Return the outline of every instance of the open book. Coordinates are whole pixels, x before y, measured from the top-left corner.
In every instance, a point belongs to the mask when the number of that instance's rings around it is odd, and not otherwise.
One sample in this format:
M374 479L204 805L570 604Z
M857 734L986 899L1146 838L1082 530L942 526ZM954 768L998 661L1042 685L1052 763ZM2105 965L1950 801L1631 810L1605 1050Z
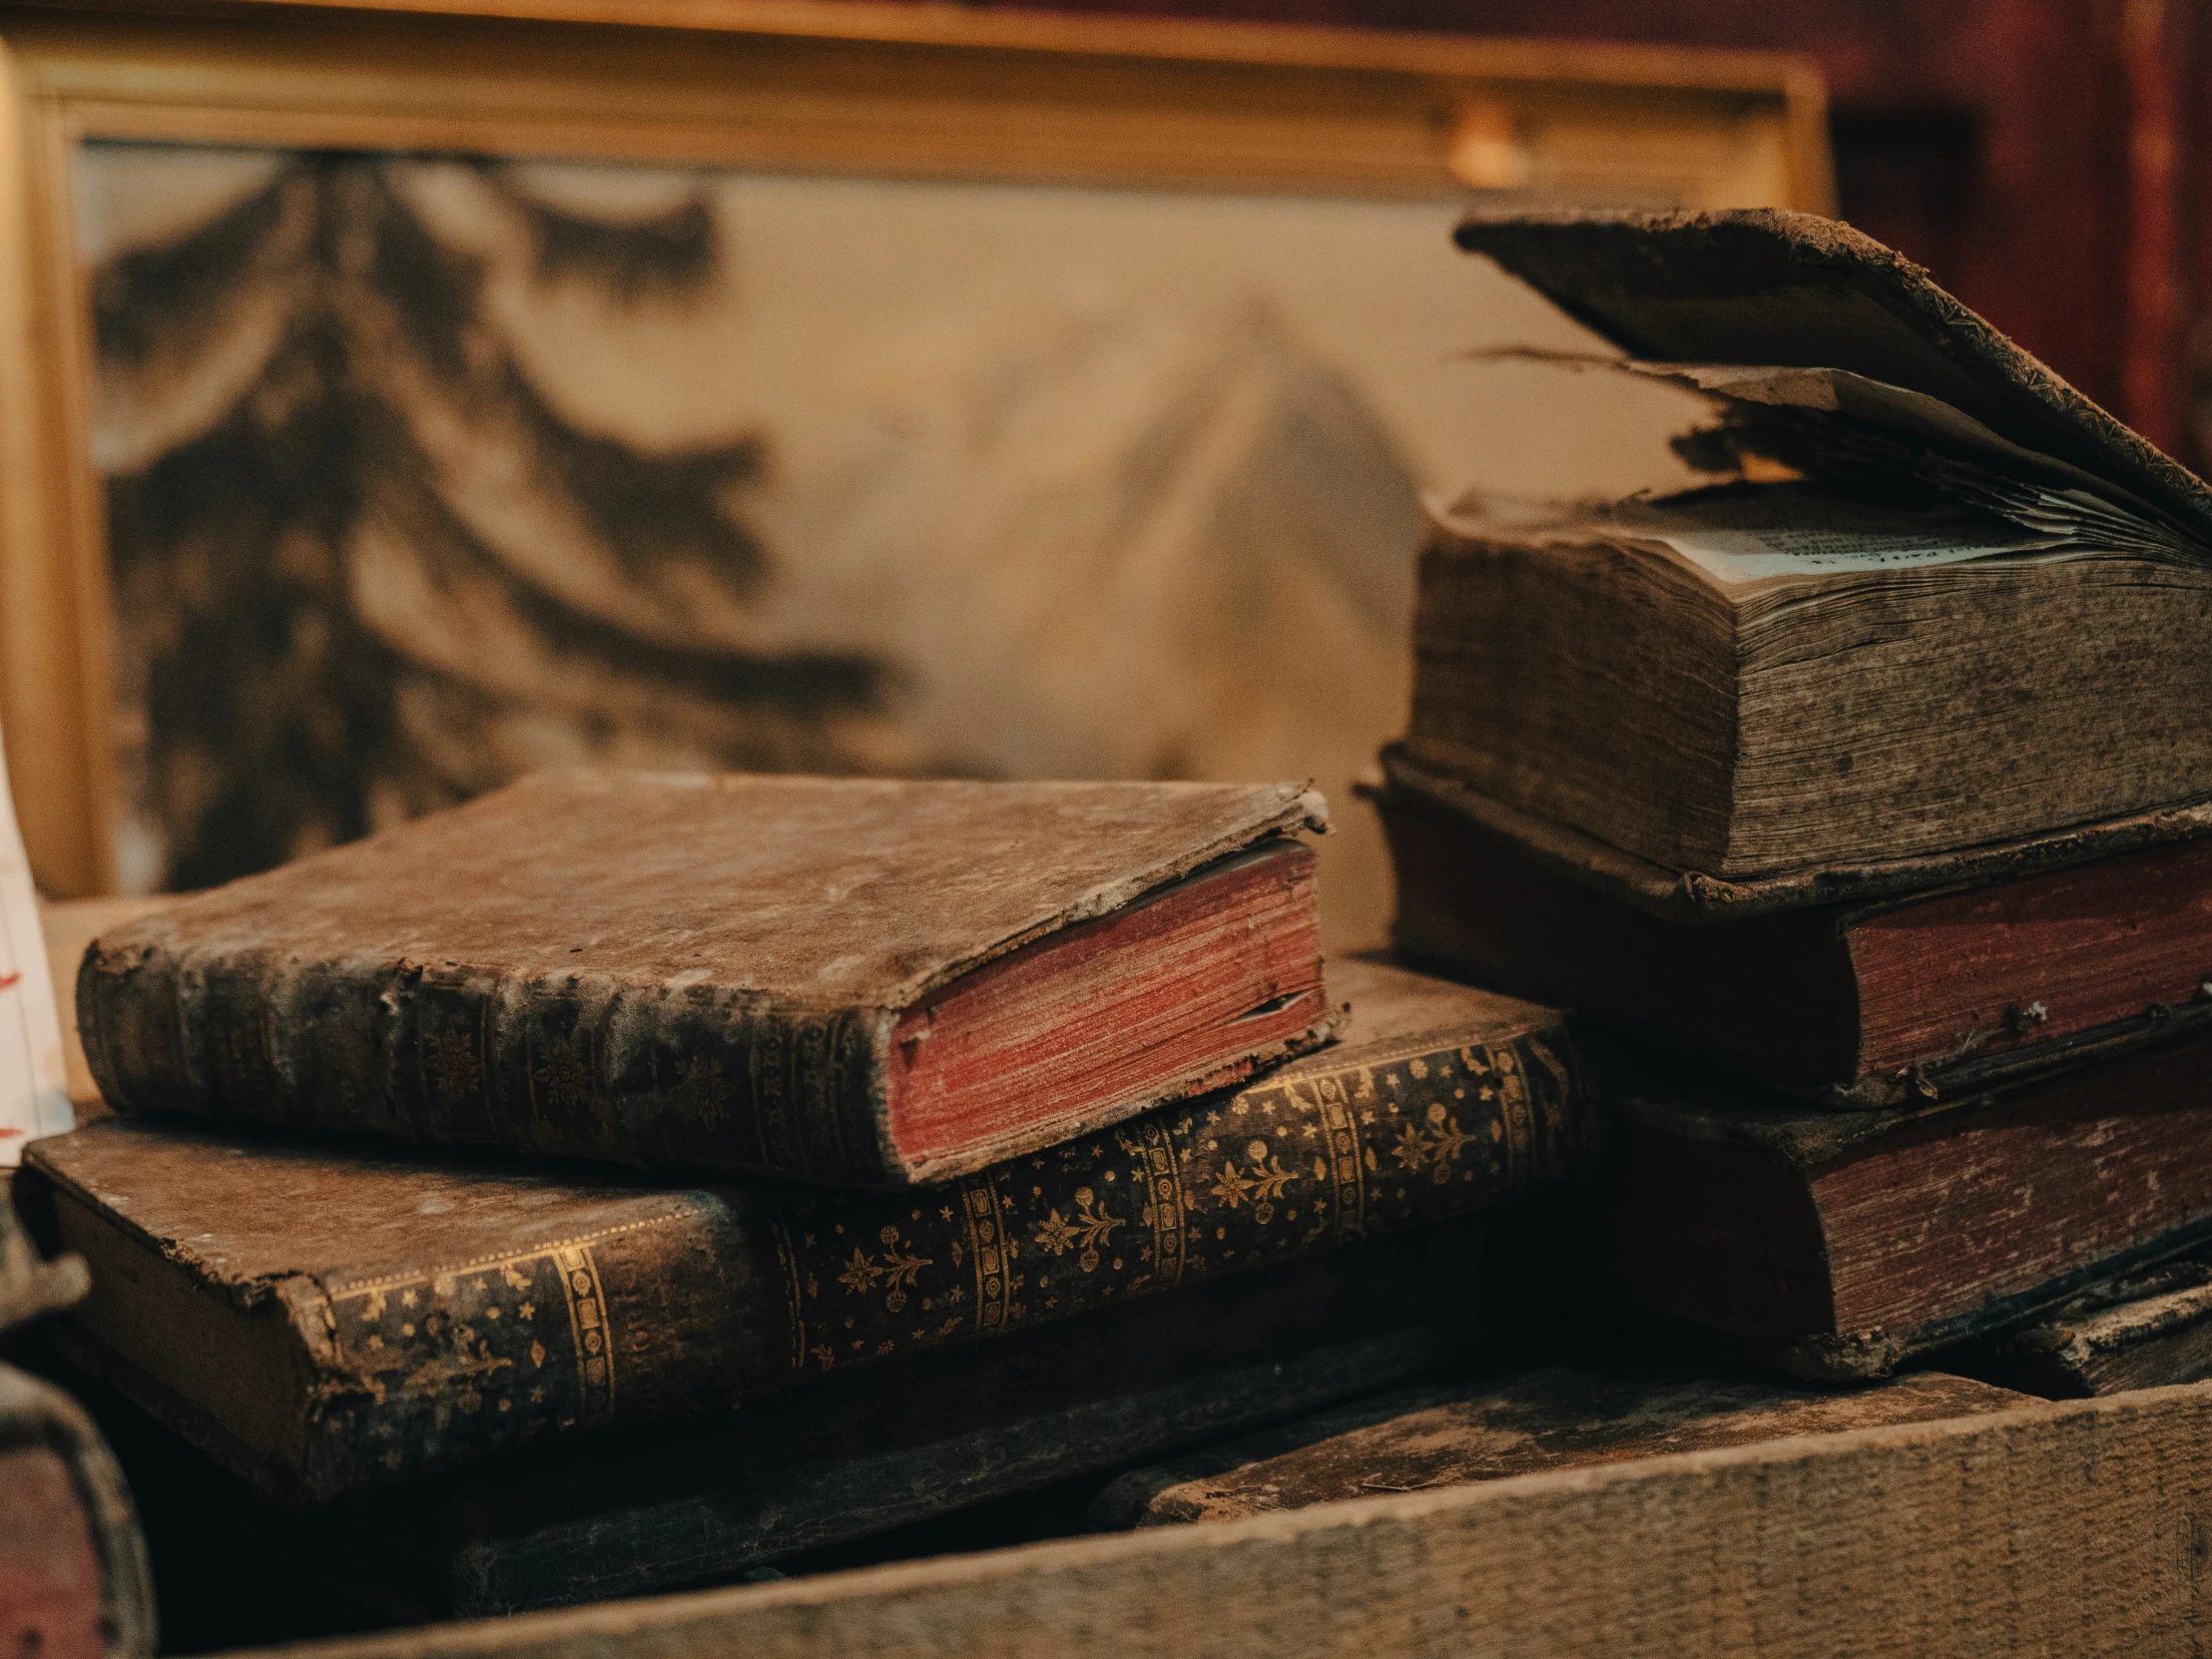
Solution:
M1731 880L1864 867L2021 840L2191 803L2212 792L2212 489L2078 393L1895 254L1845 226L1809 216L1764 211L1685 216L1472 218L1458 230L1460 246L1490 258L1629 353L1605 368L1683 385L1711 404L1712 422L1675 440L1678 453L1721 482L1670 499L1538 508L1470 499L1442 509L1421 581L1414 716L1400 762L1662 868Z

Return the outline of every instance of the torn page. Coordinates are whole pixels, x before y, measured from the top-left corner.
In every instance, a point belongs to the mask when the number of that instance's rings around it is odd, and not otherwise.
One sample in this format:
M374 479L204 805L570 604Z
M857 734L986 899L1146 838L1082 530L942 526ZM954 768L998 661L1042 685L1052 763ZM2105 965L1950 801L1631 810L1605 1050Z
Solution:
M2201 563L2212 553L2196 530L2119 481L2011 440L1934 396L1833 367L1668 362L1514 349L1477 354L1479 358L1522 358L1664 381L1708 397L1723 414L1722 426L1695 434L1717 457L1692 464L1725 470L1719 455L1759 457L1847 494L1881 498L1907 486L1955 508L2008 522L2027 534L2087 552L2108 551ZM1936 548L1931 556L1886 561L1893 563L1947 562ZM1952 549L1947 558L1981 557L1972 549Z

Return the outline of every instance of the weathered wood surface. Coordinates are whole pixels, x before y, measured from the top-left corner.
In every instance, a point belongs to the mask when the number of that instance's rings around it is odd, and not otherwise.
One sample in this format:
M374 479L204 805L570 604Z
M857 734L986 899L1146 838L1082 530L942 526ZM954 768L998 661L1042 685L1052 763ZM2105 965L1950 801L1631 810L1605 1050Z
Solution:
M2212 1556L2212 1386L2195 1386L1532 1475L1449 1490L1379 1497L1203 1527L1165 1529L315 1646L316 1659L673 1659L711 1654L783 1659L851 1654L972 1659L1110 1652L1122 1659L1258 1656L1578 1655L2163 1655L2203 1651Z

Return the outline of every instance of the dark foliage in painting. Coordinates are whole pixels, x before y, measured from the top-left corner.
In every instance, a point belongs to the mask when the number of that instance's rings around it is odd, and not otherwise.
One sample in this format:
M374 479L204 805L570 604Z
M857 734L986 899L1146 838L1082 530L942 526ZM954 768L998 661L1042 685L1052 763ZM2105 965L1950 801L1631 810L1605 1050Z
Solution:
M772 561L739 507L765 462L750 440L657 454L576 425L536 387L489 314L485 260L442 239L405 190L404 161L323 152L292 157L266 185L182 237L115 257L95 275L96 325L103 372L159 387L188 384L224 339L264 330L256 369L218 415L109 481L121 703L142 722L131 789L161 842L164 885L205 886L465 797L550 758L813 770L852 767L838 732L879 703L878 669L864 658L761 650L733 623L773 580ZM701 200L647 219L604 223L534 201L494 164L476 174L528 245L536 281L589 283L616 305L682 302L717 274L722 256L713 215Z
M717 266L718 246L714 222L705 204L695 200L653 219L617 226L562 211L509 187L504 170L492 168L485 175L525 219L531 230L538 274L548 281L577 277L595 282L628 303L656 295L682 296L711 275Z

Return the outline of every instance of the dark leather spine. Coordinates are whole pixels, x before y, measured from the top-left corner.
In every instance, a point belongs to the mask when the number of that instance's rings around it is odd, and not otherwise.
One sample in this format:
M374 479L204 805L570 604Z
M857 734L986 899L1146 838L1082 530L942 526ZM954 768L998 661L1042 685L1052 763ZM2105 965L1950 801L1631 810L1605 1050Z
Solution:
M699 1191L564 1208L542 1241L495 1258L424 1266L356 1278L290 1278L279 1293L309 1376L294 1467L241 1469L276 1494L321 1499L461 1465L551 1436L775 1392L792 1379L785 1234L771 1207Z
M1334 1050L1238 1092L1164 1110L951 1183L895 1194L830 1193L788 1222L795 1370L809 1376L1085 1312L1174 1286L1317 1254L1377 1235L1443 1221L1515 1198L1577 1167L1596 1146L1597 1124L1577 1077L1564 1026L1550 1025L1487 1045L1440 1034Z
M881 1131L887 1013L780 1008L746 992L624 983L584 973L549 981L492 975L451 963L343 961L302 967L241 951L204 961L158 946L94 945L78 974L78 1011L88 1060L107 1102L120 1112L177 1111L224 1120L368 1131L424 1143L497 1145L536 1155L753 1174L834 1185L889 1186L903 1179Z

